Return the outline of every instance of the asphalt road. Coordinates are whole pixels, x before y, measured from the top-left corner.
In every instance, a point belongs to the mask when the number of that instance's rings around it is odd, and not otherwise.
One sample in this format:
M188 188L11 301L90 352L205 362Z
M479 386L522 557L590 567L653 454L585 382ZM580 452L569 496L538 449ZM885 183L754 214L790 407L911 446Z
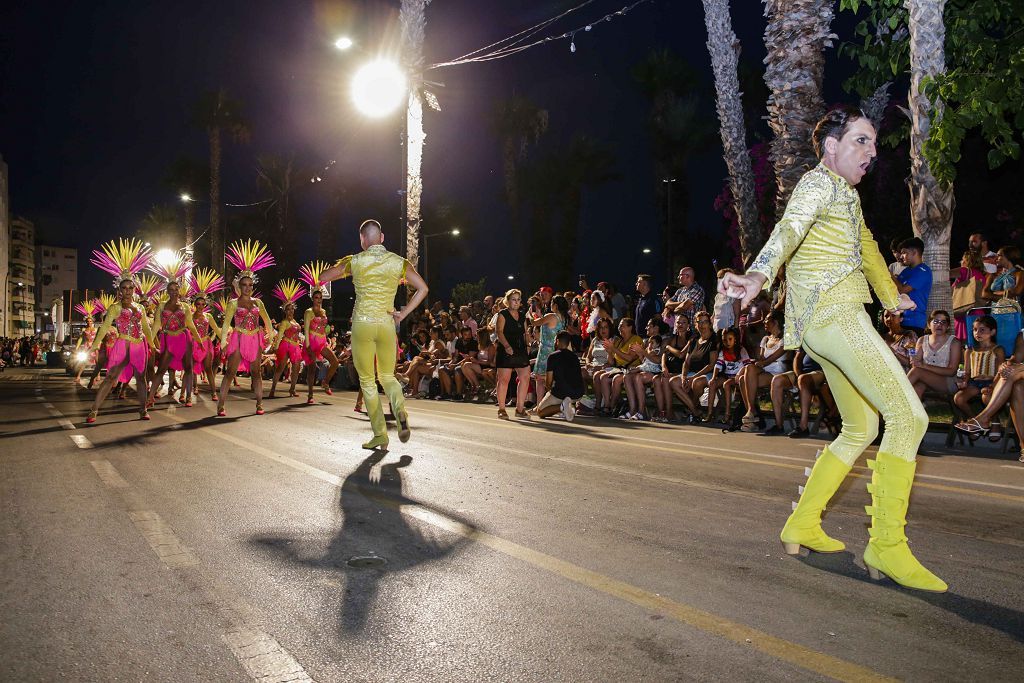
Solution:
M318 395L316 406L286 397L267 402L267 415L254 416L252 396L244 391L228 402L228 418L215 418L209 400L187 409L159 403L150 422L138 421L133 402L109 402L96 425L83 425L91 394L54 370L8 370L0 379L0 681L408 681L915 680L1021 680L1024 647L1024 466L988 447L958 455L925 446L911 507L908 534L918 557L951 585L947 595L917 593L869 580L860 557L866 538L866 468L858 465L826 515L826 529L850 547L845 553L794 558L784 555L776 536L821 441L763 437L704 428L598 421L499 422L492 406L410 401L413 440L378 456L358 448L370 431L365 416L353 412L353 394Z

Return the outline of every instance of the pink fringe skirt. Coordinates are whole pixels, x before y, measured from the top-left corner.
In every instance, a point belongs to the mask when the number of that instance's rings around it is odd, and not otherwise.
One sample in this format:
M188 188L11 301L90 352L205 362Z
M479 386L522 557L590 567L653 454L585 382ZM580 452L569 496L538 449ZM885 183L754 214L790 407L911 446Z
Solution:
M297 343L283 340L279 346L276 355L277 363L280 364L287 360L294 364L298 364L302 359L303 355L301 346Z
M304 357L307 363L313 363L319 358L323 357L322 351L327 345L326 337L310 334L308 340L308 345L304 352Z
M212 340L206 336L201 343L192 340L192 346L193 362L194 366L203 365L207 357L213 355Z
M127 382L137 373L145 377L149 359L149 348L146 341L134 342L124 339L118 339L113 345L108 354L108 370L114 368L128 358L129 362L125 366L117 381Z
M263 334L244 334L240 332L233 331L226 349L225 358L230 358L236 350L240 355L240 362L237 370L247 372L250 368L250 364L255 363L259 366L260 353L262 346Z
M170 352L170 360L167 368L174 370L179 371L184 370L183 361L185 354L189 349L191 337L188 333L181 333L179 334L163 334L160 347L161 354Z

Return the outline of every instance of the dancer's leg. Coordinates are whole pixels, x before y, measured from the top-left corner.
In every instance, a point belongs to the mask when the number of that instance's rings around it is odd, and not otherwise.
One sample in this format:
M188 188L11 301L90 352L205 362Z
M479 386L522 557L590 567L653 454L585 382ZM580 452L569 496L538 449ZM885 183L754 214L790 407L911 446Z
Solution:
M374 350L377 372L377 379L389 400L392 414L398 423L400 441L406 442L409 437L408 416L401 384L394 375L397 357L397 338L394 325L389 323L377 324L376 345ZM383 422L383 413L377 392L376 382L371 375L369 392L363 384L364 402L368 409L371 395L377 402L381 422ZM386 422L383 427L386 431Z
M323 385L325 389L330 389L331 383L339 365L339 361L334 351L327 346L325 346L322 351L323 357L328 360L329 364L325 377ZM398 355L396 350L394 355Z
M377 350L378 336L381 326L372 323L354 322L352 328L352 353L359 380L360 386L363 391L366 409L369 416L374 437L369 447L385 446L387 442L386 424L376 387L374 362ZM395 353L392 349L391 356L392 360L390 365L391 379L394 380L393 373Z
M130 359L126 357L123 362L108 369L106 377L99 387L90 411L90 415L94 417L98 412L100 407L123 371Z
M224 410L225 403L236 374L238 366L240 362L240 353L236 349L227 360L227 364L224 369L224 373L221 385L218 403L218 412Z

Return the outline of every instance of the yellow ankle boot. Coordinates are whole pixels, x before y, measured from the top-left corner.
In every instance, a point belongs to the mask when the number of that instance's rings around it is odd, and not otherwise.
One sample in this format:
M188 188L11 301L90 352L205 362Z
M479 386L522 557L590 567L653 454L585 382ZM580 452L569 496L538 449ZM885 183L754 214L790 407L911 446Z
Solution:
M870 539L864 553L863 558L872 579L879 580L883 574L904 587L935 592L945 592L948 587L946 583L923 566L911 553L904 532L910 492L916 468L916 462L911 462L884 452L878 452L876 460L867 460L869 468L873 471L872 481L867 487L872 496L872 505L864 508L873 519L869 531Z
M800 546L822 553L839 552L846 548L842 542L828 536L821 528L821 514L851 468L826 448L821 451L805 485L800 487L801 497L796 504L780 535L786 552L793 555L798 554Z
M390 440L388 438L385 434L381 436L374 436L369 442L362 444L362 448L367 450L382 449L386 449Z

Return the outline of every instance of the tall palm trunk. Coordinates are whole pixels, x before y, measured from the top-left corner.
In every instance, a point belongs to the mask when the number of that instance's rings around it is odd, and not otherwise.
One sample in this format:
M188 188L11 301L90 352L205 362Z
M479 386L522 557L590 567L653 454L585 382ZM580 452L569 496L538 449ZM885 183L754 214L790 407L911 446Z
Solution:
M765 80L770 92L768 103L769 123L775 135L771 145L771 156L778 184L776 204L778 216L782 216L791 191L804 173L817 164L811 137L814 127L826 109L821 92L824 68L824 47L831 47L835 35L829 31L834 14L832 0L764 0L767 21L765 40L767 50Z
M725 161L729 172L731 191L739 225L739 233L742 261L747 264L761 247L761 229L756 201L753 170L746 144L746 135L738 73L739 42L731 26L728 0L703 0L708 38L707 44L711 59L715 81L718 114Z
M220 198L221 142L220 127L211 125L207 130L209 139L210 153L210 263L212 267L220 272L224 272L224 253L225 247L221 227Z
M920 88L923 78L936 76L945 71L945 30L943 19L945 0L905 0L909 16L911 79L909 101L911 116L911 136L910 140L911 172L909 180L911 219L914 232L925 243L924 260L933 271L933 282L927 308L951 310L951 290L944 274L949 271L949 255L954 199L952 186L943 186L934 177L922 152L923 146L929 135L931 116L941 117L943 109L942 101L936 101L934 113L931 103Z
M193 249L194 233L195 206L193 201L184 201L185 221L185 239L186 251L194 260L194 247Z
M423 113L421 93L422 71L424 61L423 46L425 35L425 8L430 0L401 0L400 18L406 66L412 74L406 117L407 174L406 183L406 257L414 267L418 267L421 215L422 178L421 173L422 158L425 136L422 117Z

